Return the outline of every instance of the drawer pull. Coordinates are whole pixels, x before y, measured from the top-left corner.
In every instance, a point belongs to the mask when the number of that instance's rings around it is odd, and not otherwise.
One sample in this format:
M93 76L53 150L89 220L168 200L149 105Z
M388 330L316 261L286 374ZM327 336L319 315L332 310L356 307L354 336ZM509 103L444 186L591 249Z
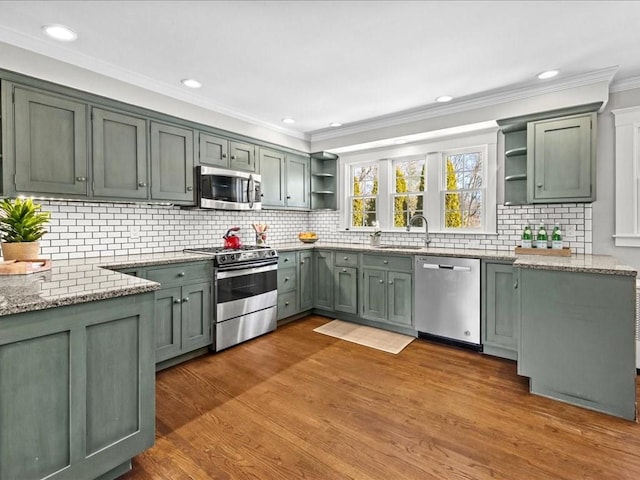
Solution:
M179 273L178 272L178 277L185 277L185 275L186 275L184 271Z
M384 264L388 264L389 263L388 260L384 260L383 262Z
M347 261L348 259L347 255L346 257L345 255L344 260Z
M86 177L80 176L76 177L76 179L78 182L86 182Z
M139 182L138 186L141 187L145 187L147 186L146 182Z
M222 158L227 158L227 154L225 153L223 153L222 156Z
M300 264L303 265L305 264L305 261L303 260L301 260Z
M289 281L289 277L285 277L284 281L287 282Z
M393 281L390 280L388 283L389 285L393 285Z
M284 258L284 261L285 263L289 261L289 259L288 258Z
M346 273L347 271L344 267L342 270L343 273Z
M383 280L379 280L379 283L382 284L385 282Z
M182 303L182 300L180 299L176 299L175 298L174 303L178 304Z
M189 301L189 297L185 297L182 301L184 302L188 302Z
M193 187L192 186L188 186L187 185L186 190L190 192L191 191L193 191Z
M285 306L289 306L289 302L285 302Z

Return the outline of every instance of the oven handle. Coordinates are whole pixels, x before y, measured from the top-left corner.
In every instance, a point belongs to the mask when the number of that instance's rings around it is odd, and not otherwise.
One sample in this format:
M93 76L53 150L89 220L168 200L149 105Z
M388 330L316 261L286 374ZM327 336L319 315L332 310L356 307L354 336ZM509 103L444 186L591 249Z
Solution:
M248 266L246 265L242 266L230 267L223 270L218 269L216 273L216 278L222 279L254 274L261 273L269 271L277 270L277 263L270 262L265 264L265 263L254 266Z

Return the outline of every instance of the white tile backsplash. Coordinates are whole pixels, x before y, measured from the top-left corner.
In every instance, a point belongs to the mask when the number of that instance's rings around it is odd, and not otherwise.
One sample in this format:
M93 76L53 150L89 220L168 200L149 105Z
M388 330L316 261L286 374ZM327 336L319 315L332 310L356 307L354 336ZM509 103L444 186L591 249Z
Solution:
M240 226L239 234L244 244L255 244L255 235L251 223L268 223L267 241L272 244L297 242L297 234L302 231L315 231L324 242L368 244L369 233L343 231L339 230L339 213L332 211L305 212L301 211L265 210L254 212L233 212L213 210L182 209L178 207L134 204L115 204L51 201L42 203L43 209L52 213L51 221L41 242L41 255L54 259L60 259L152 253L178 250L189 247L219 246L223 244L222 237L229 227ZM575 225L576 237L565 237L565 245L570 247L577 253L592 253L592 208L590 204L559 204L553 205L498 206L497 213L498 233L493 235L438 233L432 234L432 246L451 248L474 248L509 251L519 244L521 232L527 222L535 229L543 221L550 231L557 222L563 230L569 223ZM383 233L382 243L392 243L409 246L422 246L423 229L417 228L411 232Z

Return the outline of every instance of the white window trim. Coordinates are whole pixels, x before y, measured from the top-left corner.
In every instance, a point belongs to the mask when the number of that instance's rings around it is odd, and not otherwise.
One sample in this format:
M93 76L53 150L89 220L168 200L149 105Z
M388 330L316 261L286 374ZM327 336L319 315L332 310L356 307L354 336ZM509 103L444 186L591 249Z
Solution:
M350 206L348 202L350 194L350 169L353 164L379 163L379 193L389 191L393 173L393 160L421 156L427 161L425 201L425 215L429 221L430 233L481 235L486 234L495 235L497 231L497 177L498 173L497 160L497 128L492 128L469 135L463 135L424 142L357 152L345 154L339 158L343 171L342 190L348 194L341 196L339 208L341 213L339 227L343 230L368 232L373 228L350 228ZM486 156L484 177L486 191L484 229L478 230L444 229L444 207L442 203L441 186L443 158L443 153L474 148L486 148ZM376 203L383 231L397 233L405 230L393 227L391 207L381 200L380 194ZM437 192L437 197L429 196L429 192Z
M638 203L638 198L640 186L640 179L638 175L640 171L640 107L631 107L612 111L615 118L615 225L614 241L615 246L626 247L640 247L640 240L639 221L640 209Z

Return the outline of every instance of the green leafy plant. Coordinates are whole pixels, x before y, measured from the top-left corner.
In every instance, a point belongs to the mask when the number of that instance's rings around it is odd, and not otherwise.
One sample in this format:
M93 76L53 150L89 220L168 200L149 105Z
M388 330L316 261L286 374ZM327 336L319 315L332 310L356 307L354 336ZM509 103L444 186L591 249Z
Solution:
M0 230L3 241L8 243L27 242L33 242L39 240L46 232L44 225L50 221L50 212L41 212L41 205L35 203L29 198L23 199L17 198L15 199L5 199L0 204Z

